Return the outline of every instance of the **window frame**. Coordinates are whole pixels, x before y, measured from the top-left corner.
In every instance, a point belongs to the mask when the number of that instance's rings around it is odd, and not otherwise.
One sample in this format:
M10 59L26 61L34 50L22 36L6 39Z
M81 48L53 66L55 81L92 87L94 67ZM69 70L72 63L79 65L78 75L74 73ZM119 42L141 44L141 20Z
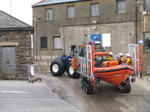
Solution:
M127 13L127 5L126 0L116 0L116 14L123 14ZM119 12L118 3L119 2L120 2L123 1L125 2L125 7L124 12Z
M75 6L73 5L69 6L67 6L67 17L68 19L72 19L76 17L75 14ZM73 17L69 17L69 13L70 15L69 11L71 10L68 9L72 7L74 9L74 13Z
M46 9L45 10L45 20L48 21L54 20L53 15L53 8L48 8ZM50 15L53 16L48 19L47 18L47 13L48 9L49 11L50 9L52 14Z
M150 1L148 2L148 0L145 0L145 11L150 11ZM149 7L148 6L149 5ZM148 3L147 2L148 2ZM148 4L149 3L149 4Z
M144 32L144 38L143 45L144 51L150 51L150 45L149 47L150 44L150 32ZM147 42L147 38L149 41L149 42Z
M53 36L53 49L59 49L57 50L62 49L62 47L61 36ZM56 48L58 47L55 47L55 38L60 38L60 42L58 43L60 43L60 47Z
M90 16L92 17L96 17L100 16L100 4L98 3L91 3L90 6ZM94 5L98 5L98 14L95 15L91 12L93 12L92 9L93 9L92 6ZM95 11L94 10L94 12L95 12Z
M41 49L47 49L48 48L48 41L47 40L48 39L47 36L42 36L42 37L40 37L40 47ZM43 40L45 38L46 40ZM42 39L43 38L43 39ZM46 41L46 42L45 42ZM46 43L46 44L45 43Z

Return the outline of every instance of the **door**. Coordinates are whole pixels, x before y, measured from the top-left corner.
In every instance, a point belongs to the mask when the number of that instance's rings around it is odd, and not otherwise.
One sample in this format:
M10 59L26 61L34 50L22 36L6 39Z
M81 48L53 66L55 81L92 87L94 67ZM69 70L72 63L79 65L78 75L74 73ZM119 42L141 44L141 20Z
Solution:
M7 64L15 64L15 54L16 56L15 51L15 47L2 47L2 73L5 73L6 71ZM9 69L9 72L15 72L13 71L15 70L13 66L12 69Z

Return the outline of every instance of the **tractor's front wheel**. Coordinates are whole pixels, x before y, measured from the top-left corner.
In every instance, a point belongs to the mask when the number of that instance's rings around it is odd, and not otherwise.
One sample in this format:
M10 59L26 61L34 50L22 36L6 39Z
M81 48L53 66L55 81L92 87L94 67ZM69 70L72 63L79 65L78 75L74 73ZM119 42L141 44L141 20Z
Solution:
M51 62L50 69L52 75L55 76L59 76L63 75L64 71L65 73L64 66L64 65L62 61L60 60L53 60L55 61Z
M71 64L70 62L67 68L67 72L70 78L79 78L80 76L80 74L74 71L74 70L71 65Z

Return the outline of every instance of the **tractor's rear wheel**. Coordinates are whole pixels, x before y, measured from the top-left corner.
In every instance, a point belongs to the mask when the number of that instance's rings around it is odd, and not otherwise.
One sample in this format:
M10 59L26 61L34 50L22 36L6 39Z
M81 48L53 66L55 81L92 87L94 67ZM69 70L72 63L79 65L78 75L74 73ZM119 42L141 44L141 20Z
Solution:
M52 75L55 76L59 76L63 75L64 71L65 73L64 66L64 65L62 61L57 59L58 60L53 60L55 61L51 62L50 69Z
M71 65L71 64L70 62L67 68L67 71L66 71L68 74L70 78L79 78L80 76L80 74L74 71L74 70Z

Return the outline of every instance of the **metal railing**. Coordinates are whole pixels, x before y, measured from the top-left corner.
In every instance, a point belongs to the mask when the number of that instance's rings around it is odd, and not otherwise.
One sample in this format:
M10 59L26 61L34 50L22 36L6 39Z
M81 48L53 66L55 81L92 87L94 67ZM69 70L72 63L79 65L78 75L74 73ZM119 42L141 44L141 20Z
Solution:
M28 75L28 82L32 82L32 83L37 80L38 80L42 81L40 77L39 78L40 74L40 69L39 65L31 64L33 65L28 66L28 72L29 70Z
M32 78L37 78L35 77L39 78L40 74L40 67L38 65L32 64L7 64L6 69L6 79L17 79L26 80L30 80Z

